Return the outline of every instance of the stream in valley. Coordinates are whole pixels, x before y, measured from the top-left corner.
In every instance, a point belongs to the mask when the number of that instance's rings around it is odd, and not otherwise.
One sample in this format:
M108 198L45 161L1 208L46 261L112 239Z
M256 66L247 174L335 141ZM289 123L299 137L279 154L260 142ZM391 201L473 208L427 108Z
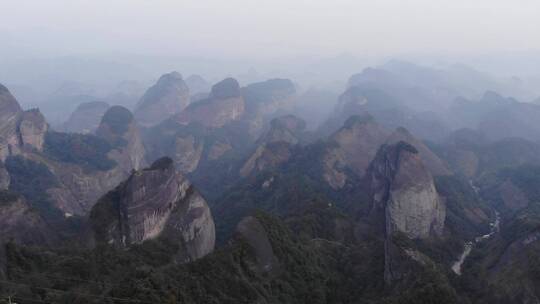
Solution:
M496 216L494 222L490 223L490 233L476 237L473 241L470 241L465 244L464 249L458 260L452 265L452 271L458 275L461 275L462 271L462 266L466 259L470 254L474 246L478 243L484 240L491 238L495 234L499 232L500 226L500 216L499 212L495 211ZM473 185L472 180L470 183L476 194L479 195L479 191L477 187Z

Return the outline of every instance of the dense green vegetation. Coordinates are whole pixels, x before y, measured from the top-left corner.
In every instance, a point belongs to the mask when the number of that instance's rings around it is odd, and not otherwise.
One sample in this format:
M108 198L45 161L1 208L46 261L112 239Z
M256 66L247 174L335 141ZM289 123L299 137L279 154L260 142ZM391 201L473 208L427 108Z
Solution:
M6 161L6 167L11 177L11 181L9 190L24 196L33 208L34 208L47 218L57 218L61 215L58 210L54 207L47 190L57 186L58 182L56 178L44 164L38 163L19 156L14 157L9 157Z
M96 136L71 133L48 132L45 138L44 153L49 157L57 161L80 165L89 170L108 170L114 168L116 162L108 158L107 154L112 148L108 142Z
M455 294L437 268L424 269L413 265L414 271L401 286L390 287L384 284L384 247L382 242L376 238L359 242L335 239L324 233L331 230L336 217L346 221L345 216L337 213L330 208L314 205L309 211L295 217L292 231L281 219L257 212L256 217L265 229L278 262L270 271L258 269L252 248L241 239L237 239L204 258L192 263L179 265L172 263L177 246L164 239L149 241L126 250L105 246L90 250L73 247L50 250L18 246L14 244L7 244L8 272L10 280L18 283L17 296L52 303L114 303L139 303L349 303L456 303ZM307 229L299 236L293 231L300 228L318 226L323 229Z
M121 106L113 106L106 112L102 119L102 123L108 125L115 134L121 135L127 132L129 125L134 119L132 113L127 109Z

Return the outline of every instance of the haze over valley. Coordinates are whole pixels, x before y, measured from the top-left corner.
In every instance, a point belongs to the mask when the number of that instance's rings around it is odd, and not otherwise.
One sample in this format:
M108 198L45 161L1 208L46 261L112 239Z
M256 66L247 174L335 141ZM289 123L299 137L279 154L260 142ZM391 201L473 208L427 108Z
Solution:
M528 0L463 1L385 0L372 3L360 1L138 1L9 0L0 4L0 11L7 12L0 23L0 281L0 303L464 303L540 303L540 77L539 2Z

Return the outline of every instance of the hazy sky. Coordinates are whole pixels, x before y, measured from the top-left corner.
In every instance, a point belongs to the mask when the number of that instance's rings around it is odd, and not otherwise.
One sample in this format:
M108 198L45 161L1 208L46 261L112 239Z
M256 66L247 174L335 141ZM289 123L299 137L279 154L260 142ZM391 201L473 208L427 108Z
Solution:
M4 47L17 52L22 49L59 55L100 52L127 52L135 54L229 56L284 56L308 54L329 56L342 53L365 54L428 53L480 53L484 52L540 49L540 0L286 0L52 0L0 0L0 34Z

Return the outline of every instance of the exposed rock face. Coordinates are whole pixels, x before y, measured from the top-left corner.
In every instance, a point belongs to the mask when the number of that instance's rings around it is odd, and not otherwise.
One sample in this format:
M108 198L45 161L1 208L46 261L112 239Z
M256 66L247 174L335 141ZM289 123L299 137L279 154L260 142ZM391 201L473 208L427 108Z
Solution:
M291 144L297 144L299 140L300 133L304 131L306 127L306 123L301 119L293 115L286 115L272 120L270 124L271 126L270 130L258 141L260 142L262 141L266 143L277 142L285 142Z
M68 132L81 133L86 134L95 132L99 125L103 116L110 106L108 103L100 101L94 101L80 104L65 123L63 124L62 129L63 131Z
M274 168L287 161L291 156L290 145L284 142L275 142L259 146L256 150L244 165L240 171L241 176L245 177L249 175L254 172L260 172L270 168Z
M389 137L386 142L388 144L394 144L403 141L408 143L416 148L421 158L423 163L433 176L446 175L450 174L449 170L440 158L433 153L429 148L405 129L400 127L395 130Z
M115 160L123 171L128 174L133 170L138 170L145 166L145 150L139 130L130 111L122 106L113 106L106 112L96 133L96 135L103 138L109 142L114 148L109 154L109 158Z
M208 155L208 159L212 161L221 158L224 154L233 149L233 147L228 142L224 141L218 141L212 145L209 150Z
M277 258L274 254L273 249L269 240L266 230L256 217L248 216L240 221L236 228L236 232L237 236L246 242L252 249L255 255L258 271L267 272L277 269L279 263Z
M92 211L91 218L97 241L112 244L123 247L160 237L164 237L179 244L181 248L178 257L180 261L191 261L204 256L213 250L215 241L215 227L210 210L206 202L190 182L177 172L171 159L167 158L158 159L150 168L136 171L123 183L100 199Z
M19 104L6 87L0 84L0 160L4 161L15 149L18 149L19 144L19 140L17 132L17 127L22 114L22 110Z
M176 152L173 157L176 164L180 172L187 173L193 172L198 166L201 159L204 147L204 143L192 135L188 135L181 137L176 137L175 142L175 150Z
M299 139L300 133L304 131L306 125L304 121L292 115L282 117L272 120L270 130L259 139L259 145L255 151L248 159L242 167L239 174L244 177L249 175L254 172L259 172L269 168L273 168L287 161L292 156L291 147L299 143Z
M280 114L279 112L293 107L296 94L296 89L292 81L288 79L271 79L266 81L250 84L241 90L246 102L246 119L249 123L250 133L255 136L263 127L264 123Z
M38 151L42 151L45 139L45 135L48 130L48 125L44 117L38 109L34 109L23 112L22 118L19 124L19 131L21 139L21 146L30 146Z
M422 239L443 234L446 211L444 203L440 199L433 182L432 176L423 164L417 149L404 141L391 145L383 145L370 165L367 176L370 185L372 201L372 212L384 214L386 235L390 236L395 232L402 232L412 239Z
M162 76L155 85L148 89L139 102L135 110L135 115L137 122L144 126L150 126L155 125L180 112L186 108L190 104L189 89L179 72L172 72Z
M27 147L42 151L44 142L44 136L48 129L48 125L43 116L38 109L34 109L23 112L15 99L5 87L0 84L0 160L3 161L10 155L15 155L20 154L23 147Z
M191 76L187 77L185 81L192 95L209 92L211 88L211 84L210 84L203 78L199 75L189 75Z
M323 177L329 184L333 188L337 190L341 188L345 185L347 176L343 169L347 167L352 170L360 177L364 175L371 161L375 156L379 148L386 140L390 133L374 121L372 117L368 116L361 117L357 116L352 116L339 131L334 134L331 138L332 145L327 150L323 159L324 172Z
M238 82L232 78L228 78L213 86L209 97L192 104L179 114L175 116L175 120L179 123L185 125L195 122L199 123L207 127L219 128L230 122L237 120L244 114L245 108L244 98L242 96Z
M37 161L45 163L52 173L56 176L60 183L58 187L52 188L47 191L54 202L55 206L65 213L80 215L86 215L99 198L103 194L112 189L129 174L117 166L111 170L105 171L91 171L89 172L79 165L51 161L46 159L35 158L29 155Z

